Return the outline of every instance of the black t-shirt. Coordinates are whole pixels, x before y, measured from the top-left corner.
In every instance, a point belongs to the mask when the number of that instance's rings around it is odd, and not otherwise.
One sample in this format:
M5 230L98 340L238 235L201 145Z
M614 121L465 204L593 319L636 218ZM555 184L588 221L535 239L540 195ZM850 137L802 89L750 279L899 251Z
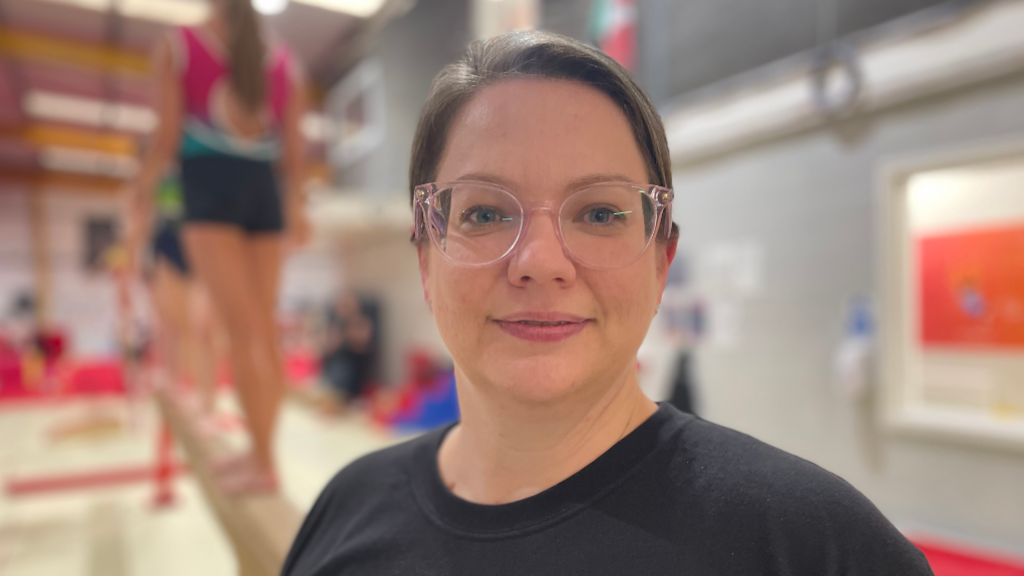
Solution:
M455 496L442 484L435 457L448 427L360 459L340 472L327 486L305 520L282 571L285 576L468 575L602 575L785 576L924 576L932 573L922 553L906 540L862 494L838 477L810 463L737 432L682 413L663 403L655 414L584 469L546 491L514 503L492 506L471 503Z

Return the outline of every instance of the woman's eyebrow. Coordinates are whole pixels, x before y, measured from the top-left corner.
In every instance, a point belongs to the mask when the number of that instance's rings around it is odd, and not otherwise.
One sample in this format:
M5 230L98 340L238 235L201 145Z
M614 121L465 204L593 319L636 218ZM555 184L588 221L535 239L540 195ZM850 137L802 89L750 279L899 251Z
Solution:
M482 173L475 172L464 174L455 179L458 181L477 181L490 183L499 185L510 189L514 187L514 184L510 181L500 176L488 173Z
M594 184L609 182L635 183L633 178L617 173L597 173L575 178L565 185L565 189L570 191ZM461 175L455 180L460 181L470 180L486 182L503 186L507 188L514 189L515 185L510 181L500 176L489 173L484 173L474 172Z
M609 182L618 182L634 184L634 179L619 173L597 173L577 178L569 182L566 186L566 190L573 190L594 184Z

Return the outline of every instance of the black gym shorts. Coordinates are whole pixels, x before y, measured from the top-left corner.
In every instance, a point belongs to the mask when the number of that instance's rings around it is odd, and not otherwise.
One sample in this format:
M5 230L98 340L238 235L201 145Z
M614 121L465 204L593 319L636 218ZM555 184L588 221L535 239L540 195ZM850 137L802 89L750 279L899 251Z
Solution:
M252 160L228 156L210 155L182 159L180 171L185 203L185 223L202 222L236 225L248 233L280 232L284 229L279 189L273 165L269 162Z
M180 241L178 225L170 222L161 222L153 239L152 250L154 259L163 258L183 276L188 276L190 272L187 259Z

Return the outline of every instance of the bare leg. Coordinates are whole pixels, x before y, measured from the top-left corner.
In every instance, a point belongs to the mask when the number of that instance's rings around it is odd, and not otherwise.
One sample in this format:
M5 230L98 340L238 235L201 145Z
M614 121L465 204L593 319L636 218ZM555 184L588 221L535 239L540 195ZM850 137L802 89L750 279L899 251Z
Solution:
M263 321L272 335L266 355L274 361L274 380L277 387L275 392L278 404L287 391L283 352L280 346L280 335L277 320L277 310L284 244L282 236L278 234L262 234L251 236L248 245L248 255L250 267L255 273L255 288L262 302L261 307L265 315Z
M279 344L280 340L276 317L277 301L283 251L283 241L279 234L249 235L247 244L249 269L254 272L255 281L252 286L261 303L260 308L264 315L261 322L271 336L264 342L267 346L262 353L273 367L270 373L274 387L262 390L259 404L268 410L256 425L250 424L254 439L265 433L272 448L273 432L280 405L286 393L286 386L283 354ZM259 454L254 452L256 467L240 465L238 461L226 461L222 469L229 479L224 485L234 491L262 490L267 485L259 463Z
M273 388L262 390L259 405L269 409L263 421L271 446L273 439L273 431L280 405L286 393L286 386L283 355L279 344L280 340L276 317L277 302L283 252L283 240L279 234L250 235L247 240L248 261L249 269L253 271L255 280L252 288L261 301L262 322L273 337L266 340L268 346L263 353L264 357L272 363ZM252 466L252 460L227 460L216 465L226 480L221 483L227 490L236 492L263 491L267 484L267 476L261 472L258 453L254 453L256 467ZM250 424L255 439L263 432Z
M190 371L189 353L190 349L188 319L188 284L186 279L178 273L176 269L161 257L156 259L152 288L152 299L159 319L160 331L159 336L167 357L168 367L175 382L178 386Z
M202 412L206 417L212 417L215 412L216 382L216 369L215 320L209 295L201 282L193 281L190 287L190 313L193 347L192 363L194 376L199 395Z
M253 258L260 251L251 249L252 240L236 227L209 223L198 223L185 225L184 236L190 259L195 265L198 276L209 291L215 309L225 324L229 336L234 378L240 401L252 435L252 460L257 472L265 478L273 479L275 475L272 441L277 412L283 390L276 326L272 323L273 313L267 310L266 296L259 288L262 274L254 269Z

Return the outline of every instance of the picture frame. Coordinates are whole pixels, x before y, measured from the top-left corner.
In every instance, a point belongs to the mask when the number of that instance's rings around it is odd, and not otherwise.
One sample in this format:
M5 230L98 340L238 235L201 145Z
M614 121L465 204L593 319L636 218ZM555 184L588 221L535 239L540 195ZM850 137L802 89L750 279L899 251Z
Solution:
M879 318L879 398L882 425L889 433L955 443L1024 452L1024 409L1012 406L1003 407L985 391L995 386L1018 386L1017 391L1024 394L1024 377L1018 383L1016 374L1024 374L1024 346L1002 346L981 332L958 341L955 332L944 341L927 333L925 321L934 313L925 308L925 280L934 281L923 273L924 243L939 239L947 244L968 238L973 231L993 228L967 216L962 227L947 221L945 233L914 232L923 219L912 214L911 190L923 177L973 171L979 173L997 166L1018 165L1024 178L1024 134L1020 138L978 144L892 161L878 169L879 212L878 273L881 302ZM1009 215L1024 232L1024 185L1011 191L1020 195L1020 208Z

